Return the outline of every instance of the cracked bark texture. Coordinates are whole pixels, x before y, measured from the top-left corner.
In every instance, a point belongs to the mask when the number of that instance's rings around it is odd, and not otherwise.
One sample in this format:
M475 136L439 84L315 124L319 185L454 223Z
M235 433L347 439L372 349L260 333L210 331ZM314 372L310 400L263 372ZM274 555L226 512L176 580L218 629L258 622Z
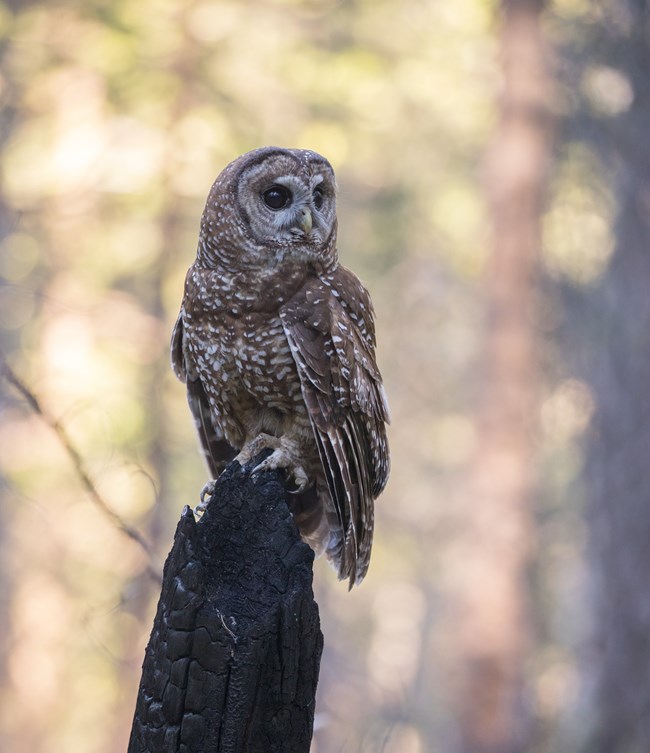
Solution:
M206 511L198 522L187 506L183 511L164 570L163 585L150 639L146 650L128 753L272 753L276 751L309 752L312 734L316 690L323 639L312 589L313 552L300 538L287 506L286 493L278 473L264 473L254 479L234 461L220 477Z

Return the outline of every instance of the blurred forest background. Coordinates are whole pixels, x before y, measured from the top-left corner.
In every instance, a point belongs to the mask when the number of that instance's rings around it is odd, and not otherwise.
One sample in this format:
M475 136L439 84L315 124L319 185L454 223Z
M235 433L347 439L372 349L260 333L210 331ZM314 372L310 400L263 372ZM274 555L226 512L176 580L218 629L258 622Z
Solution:
M237 154L267 144L313 148L331 159L339 180L340 256L369 287L376 305L380 361L392 407L392 478L378 506L376 542L369 577L350 594L322 561L314 569L326 645L319 688L314 753L647 753L650 749L650 3L646 0L400 0L84 0L0 3L1 102L0 343L4 362L33 390L47 419L70 437L103 501L148 543L140 547L87 492L58 435L4 372L0 405L0 749L9 753L120 753L126 750L140 669L158 594L156 581L183 504L194 504L206 479L184 393L168 366L168 342L195 249L202 207L213 178Z

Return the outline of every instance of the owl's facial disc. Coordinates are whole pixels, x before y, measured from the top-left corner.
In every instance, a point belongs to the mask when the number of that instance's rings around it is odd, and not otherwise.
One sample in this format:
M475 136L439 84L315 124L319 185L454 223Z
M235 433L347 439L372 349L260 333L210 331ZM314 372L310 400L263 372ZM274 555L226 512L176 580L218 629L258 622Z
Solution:
M322 243L327 237L327 223L323 213L324 194L322 186L322 176L318 176L318 185L311 189L301 177L289 175L275 177L273 184L260 192L261 206L261 213L266 222L264 237L267 241Z
M336 218L334 174L326 161L303 164L290 155L274 155L252 166L241 176L237 190L237 196L243 216L255 241L264 246L269 246L284 254L317 255L331 237Z

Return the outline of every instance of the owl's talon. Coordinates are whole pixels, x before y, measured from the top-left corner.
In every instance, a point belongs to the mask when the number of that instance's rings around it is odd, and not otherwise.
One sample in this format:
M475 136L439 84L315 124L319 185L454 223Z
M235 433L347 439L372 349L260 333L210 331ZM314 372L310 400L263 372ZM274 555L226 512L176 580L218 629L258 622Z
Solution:
M295 468L293 473L289 471L290 476L296 485L296 489L290 491L291 494L301 494L309 488L310 484L307 476L302 468Z
M292 492L297 494L301 493L307 489L309 485L309 479L304 469L289 452L280 448L272 453L269 457L259 463L253 470L253 476L268 470L282 469L287 471L287 475L293 480L297 488Z
M294 489L285 489L286 493L290 496L298 496L304 493L311 486L308 484L302 484L304 485L298 486Z
M213 494L216 486L216 480L210 480L205 484L200 493L200 504L205 507Z
M199 516L203 514L206 510L211 497L213 495L216 484L216 480L211 480L205 484L200 493L200 502L195 506L193 511L195 515Z

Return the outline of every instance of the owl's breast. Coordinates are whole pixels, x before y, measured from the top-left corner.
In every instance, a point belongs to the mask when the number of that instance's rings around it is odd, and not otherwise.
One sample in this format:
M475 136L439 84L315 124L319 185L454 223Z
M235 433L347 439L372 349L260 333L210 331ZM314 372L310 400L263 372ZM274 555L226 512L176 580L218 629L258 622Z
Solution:
M224 315L195 323L194 350L193 356L202 381L213 395L214 400L222 406L222 411L233 410L237 411L246 410L252 405L273 408L284 413L293 411L302 404L300 383L291 351L279 316L260 313L253 313L238 317Z
M294 398L300 395L300 385L295 365L281 320L277 315L250 314L243 317L236 323L232 357L245 388L253 393L261 403L280 408L286 407L288 401L293 402Z

